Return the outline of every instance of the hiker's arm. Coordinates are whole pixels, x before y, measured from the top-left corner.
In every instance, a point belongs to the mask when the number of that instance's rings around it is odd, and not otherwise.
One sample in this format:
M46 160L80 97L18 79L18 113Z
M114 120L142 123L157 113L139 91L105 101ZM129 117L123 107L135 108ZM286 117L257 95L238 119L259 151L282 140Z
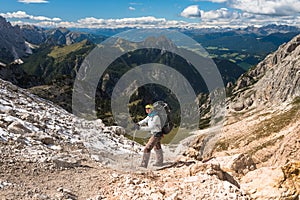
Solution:
M137 124L142 125L144 125L148 123L149 117L148 115L146 118L137 123Z

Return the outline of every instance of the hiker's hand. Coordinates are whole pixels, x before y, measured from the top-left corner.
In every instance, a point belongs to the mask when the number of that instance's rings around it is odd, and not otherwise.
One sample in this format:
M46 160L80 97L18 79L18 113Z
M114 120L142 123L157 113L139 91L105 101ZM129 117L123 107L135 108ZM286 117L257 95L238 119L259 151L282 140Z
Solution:
M136 123L135 125L134 123L134 130L139 130L140 129L140 125Z

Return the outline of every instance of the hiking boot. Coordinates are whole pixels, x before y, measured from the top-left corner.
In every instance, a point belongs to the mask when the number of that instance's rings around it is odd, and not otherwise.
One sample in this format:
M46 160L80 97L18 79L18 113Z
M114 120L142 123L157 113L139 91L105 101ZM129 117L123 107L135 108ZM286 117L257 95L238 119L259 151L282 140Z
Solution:
M153 166L163 166L163 153L162 149L158 149L160 150L155 150L156 156L156 163L153 164Z
M159 167L163 166L163 163L157 163L157 162L153 164L154 165L152 166Z
M147 168L150 157L150 153L144 153L143 156L142 162L140 166L140 167Z

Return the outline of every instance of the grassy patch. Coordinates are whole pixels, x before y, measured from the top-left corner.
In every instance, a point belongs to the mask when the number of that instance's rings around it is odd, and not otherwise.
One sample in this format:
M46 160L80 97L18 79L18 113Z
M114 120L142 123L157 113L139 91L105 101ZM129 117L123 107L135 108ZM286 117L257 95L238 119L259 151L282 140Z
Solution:
M86 45L87 41L88 40L84 40L81 42L77 43L70 45L69 45L62 47L57 47L59 46L54 47L54 49L47 55L54 58L55 58L55 59L63 57L67 55L72 52L75 52L81 49Z
M222 139L218 141L217 142L215 146L215 151L216 151L218 152L227 150L229 148L229 144L232 142L229 140Z
M300 100L298 99L296 99L293 103L293 107L288 111L281 114L275 116L260 123L257 127L253 132L257 137L255 138L257 139L269 136L270 135L273 133L276 133L280 131L291 123L297 118L297 114L300 109Z
M296 106L300 106L300 96L299 96L295 98L294 99L292 103L292 105Z

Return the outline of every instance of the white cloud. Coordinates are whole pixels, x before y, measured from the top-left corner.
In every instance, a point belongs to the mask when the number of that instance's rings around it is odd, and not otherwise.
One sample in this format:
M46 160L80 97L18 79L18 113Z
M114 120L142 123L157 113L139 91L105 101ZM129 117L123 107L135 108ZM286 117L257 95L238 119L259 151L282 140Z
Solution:
M173 20L169 20L165 18L158 18L151 16L132 18L108 19L104 19L92 17L83 18L76 21L64 21L59 18L52 18L41 16L36 16L30 15L23 11L19 11L11 13L0 13L4 17L11 20L9 21L13 24L29 24L44 27L55 27L78 28L122 28L126 27L135 28L192 28L215 27L236 27L257 26L269 24L284 24L298 26L300 27L300 16L279 16L259 15L247 12L240 12L236 10L230 10L226 8L222 8L217 10L205 11L198 9L201 17L194 24L186 21Z
M182 11L180 15L183 17L188 18L196 18L201 17L201 13L199 8L198 5L192 5L190 6L189 6Z
M134 7L130 6L127 8L132 11L136 10Z
M269 24L285 24L290 25L299 26L300 22L300 0L229 0L225 2L227 3L227 8L223 8L215 10L204 11L199 9L199 6L195 5L187 7L180 15L184 17L191 18L196 16L200 17L201 21L200 24L204 26L226 26L230 27L235 26L257 26ZM208 1L218 3L223 3L226 1L220 0L192 0L197 2L204 1Z
M226 8L220 8L222 9L208 11L206 12L201 10L201 19L204 20L209 20L214 19L212 20L223 19L235 19L240 18L240 13L239 13L236 11L230 11Z
M29 4L32 3L48 3L48 1L46 0L18 0L18 2Z
M57 22L62 20L61 19L56 17L55 18L51 18L43 16L36 16L30 15L23 11L16 11L18 12L14 12L10 13L11 12L4 13L0 13L0 15L6 18L11 19L9 18L20 19L27 19L39 21L53 21Z
M284 16L299 15L300 11L300 1L298 0L192 0L195 2L200 2L207 1L215 3L226 3L228 7L238 9L244 12L255 13L253 14L272 15L280 15Z
M25 22L20 20L10 22L13 24L29 24L44 27L55 27L78 28L122 28L126 27L133 28L187 28L222 27L236 27L257 26L269 24L284 24L298 26L300 27L300 18L294 17L277 18L265 16L260 15L260 16L248 14L247 15L243 14L238 18L218 18L208 17L196 23L189 23L184 21L168 20L161 18L150 17L144 17L144 19L138 18L111 19L107 19L87 18L79 20L75 22L63 21L58 22L52 21L47 21ZM148 18L151 20L146 20Z
M300 1L298 0L230 0L228 4L231 7L236 9L240 9L241 11L258 14L269 15L280 15L284 16L299 15L300 11Z
M164 18L157 18L150 16L146 17L129 18L113 19L99 19L92 17L81 19L77 21L77 25L81 27L98 28L117 27L121 28L122 27L150 27L154 28L160 25L164 26L170 21L168 21Z
M201 21L202 25L207 26L211 26L232 27L239 27L256 26L260 26L270 24L283 24L292 26L296 26L300 27L300 18L295 16L278 16L260 15L248 13L236 13L236 14L233 12L231 17L225 18L213 18L210 14L210 17L206 16Z

